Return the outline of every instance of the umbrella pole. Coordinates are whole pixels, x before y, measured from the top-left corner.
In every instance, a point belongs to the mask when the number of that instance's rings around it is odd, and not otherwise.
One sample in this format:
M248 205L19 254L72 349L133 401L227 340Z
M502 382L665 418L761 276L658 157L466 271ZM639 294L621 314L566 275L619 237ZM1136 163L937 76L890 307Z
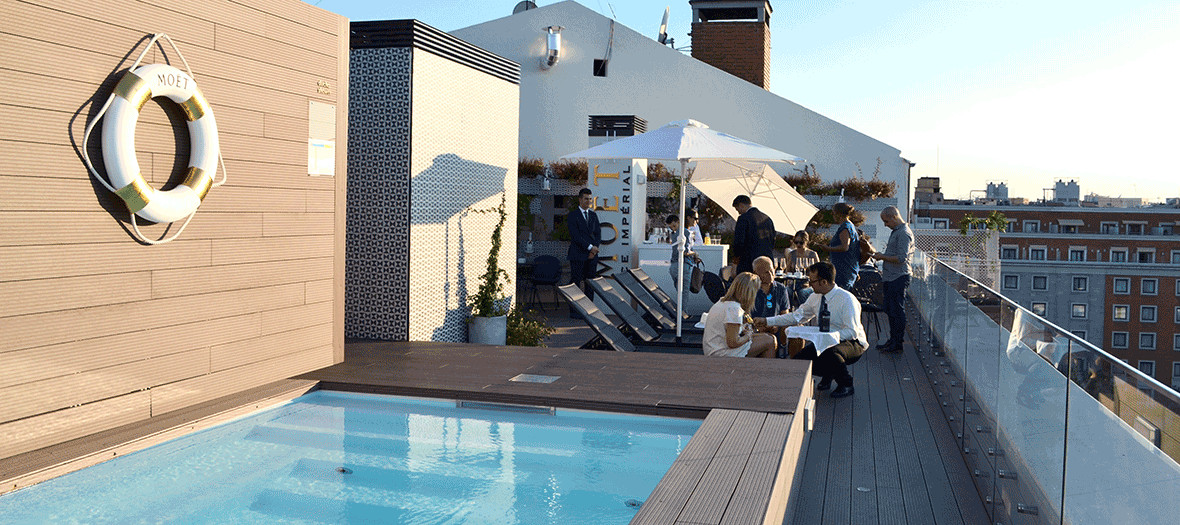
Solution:
M686 158L680 159L681 167L681 181L679 211L680 227L678 242L680 247L678 268L679 276L677 283L677 304L676 327L676 337L678 343L681 340L682 332L684 276L684 262L687 240L685 234L686 189L687 185L687 175L686 171L688 162Z

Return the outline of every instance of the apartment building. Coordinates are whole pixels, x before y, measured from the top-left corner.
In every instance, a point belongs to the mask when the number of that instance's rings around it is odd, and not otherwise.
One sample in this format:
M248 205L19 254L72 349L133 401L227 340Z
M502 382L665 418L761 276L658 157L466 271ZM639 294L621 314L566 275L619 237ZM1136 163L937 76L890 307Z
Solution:
M1019 206L1006 199L971 201L915 202L913 227L920 236L920 229L958 229L963 216L983 217L996 210L1008 219L1007 229L999 235L998 246L1001 267L998 291L1023 306L1113 354L1173 388L1180 388L1180 207L1173 205L1129 207L1098 207L1089 201L1069 198L1046 200ZM1074 186L1065 191L1058 194L1076 195Z

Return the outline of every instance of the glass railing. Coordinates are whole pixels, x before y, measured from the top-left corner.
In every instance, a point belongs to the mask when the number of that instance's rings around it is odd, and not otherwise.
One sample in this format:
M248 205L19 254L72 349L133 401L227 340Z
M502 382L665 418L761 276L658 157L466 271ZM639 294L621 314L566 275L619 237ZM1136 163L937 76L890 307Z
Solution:
M939 260L917 252L910 294L915 344L962 451L976 487L994 523L1179 523L1180 515L1180 394L1121 360L1049 322Z

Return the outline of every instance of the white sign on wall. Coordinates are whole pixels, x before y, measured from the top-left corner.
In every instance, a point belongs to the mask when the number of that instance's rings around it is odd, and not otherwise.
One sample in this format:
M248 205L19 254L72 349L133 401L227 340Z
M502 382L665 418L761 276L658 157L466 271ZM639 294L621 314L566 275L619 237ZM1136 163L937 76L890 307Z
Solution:
M647 163L646 159L620 160L592 160L588 162L588 174L587 185L593 193L595 210L601 224L602 238L598 260L610 266L613 272L625 267L637 267L638 244L642 243L646 225L646 177Z

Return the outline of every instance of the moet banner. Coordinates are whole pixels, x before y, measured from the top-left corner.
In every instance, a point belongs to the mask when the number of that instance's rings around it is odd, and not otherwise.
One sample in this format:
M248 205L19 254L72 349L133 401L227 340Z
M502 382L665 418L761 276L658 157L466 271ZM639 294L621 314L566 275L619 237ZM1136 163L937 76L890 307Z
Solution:
M611 270L602 270L600 274L611 274L625 267L636 267L638 259L638 245L643 241L646 230L646 191L647 159L620 159L598 160L590 159L588 163L588 174L587 185L592 191L595 199L594 205L602 230L602 243L599 254L599 260L609 266Z

